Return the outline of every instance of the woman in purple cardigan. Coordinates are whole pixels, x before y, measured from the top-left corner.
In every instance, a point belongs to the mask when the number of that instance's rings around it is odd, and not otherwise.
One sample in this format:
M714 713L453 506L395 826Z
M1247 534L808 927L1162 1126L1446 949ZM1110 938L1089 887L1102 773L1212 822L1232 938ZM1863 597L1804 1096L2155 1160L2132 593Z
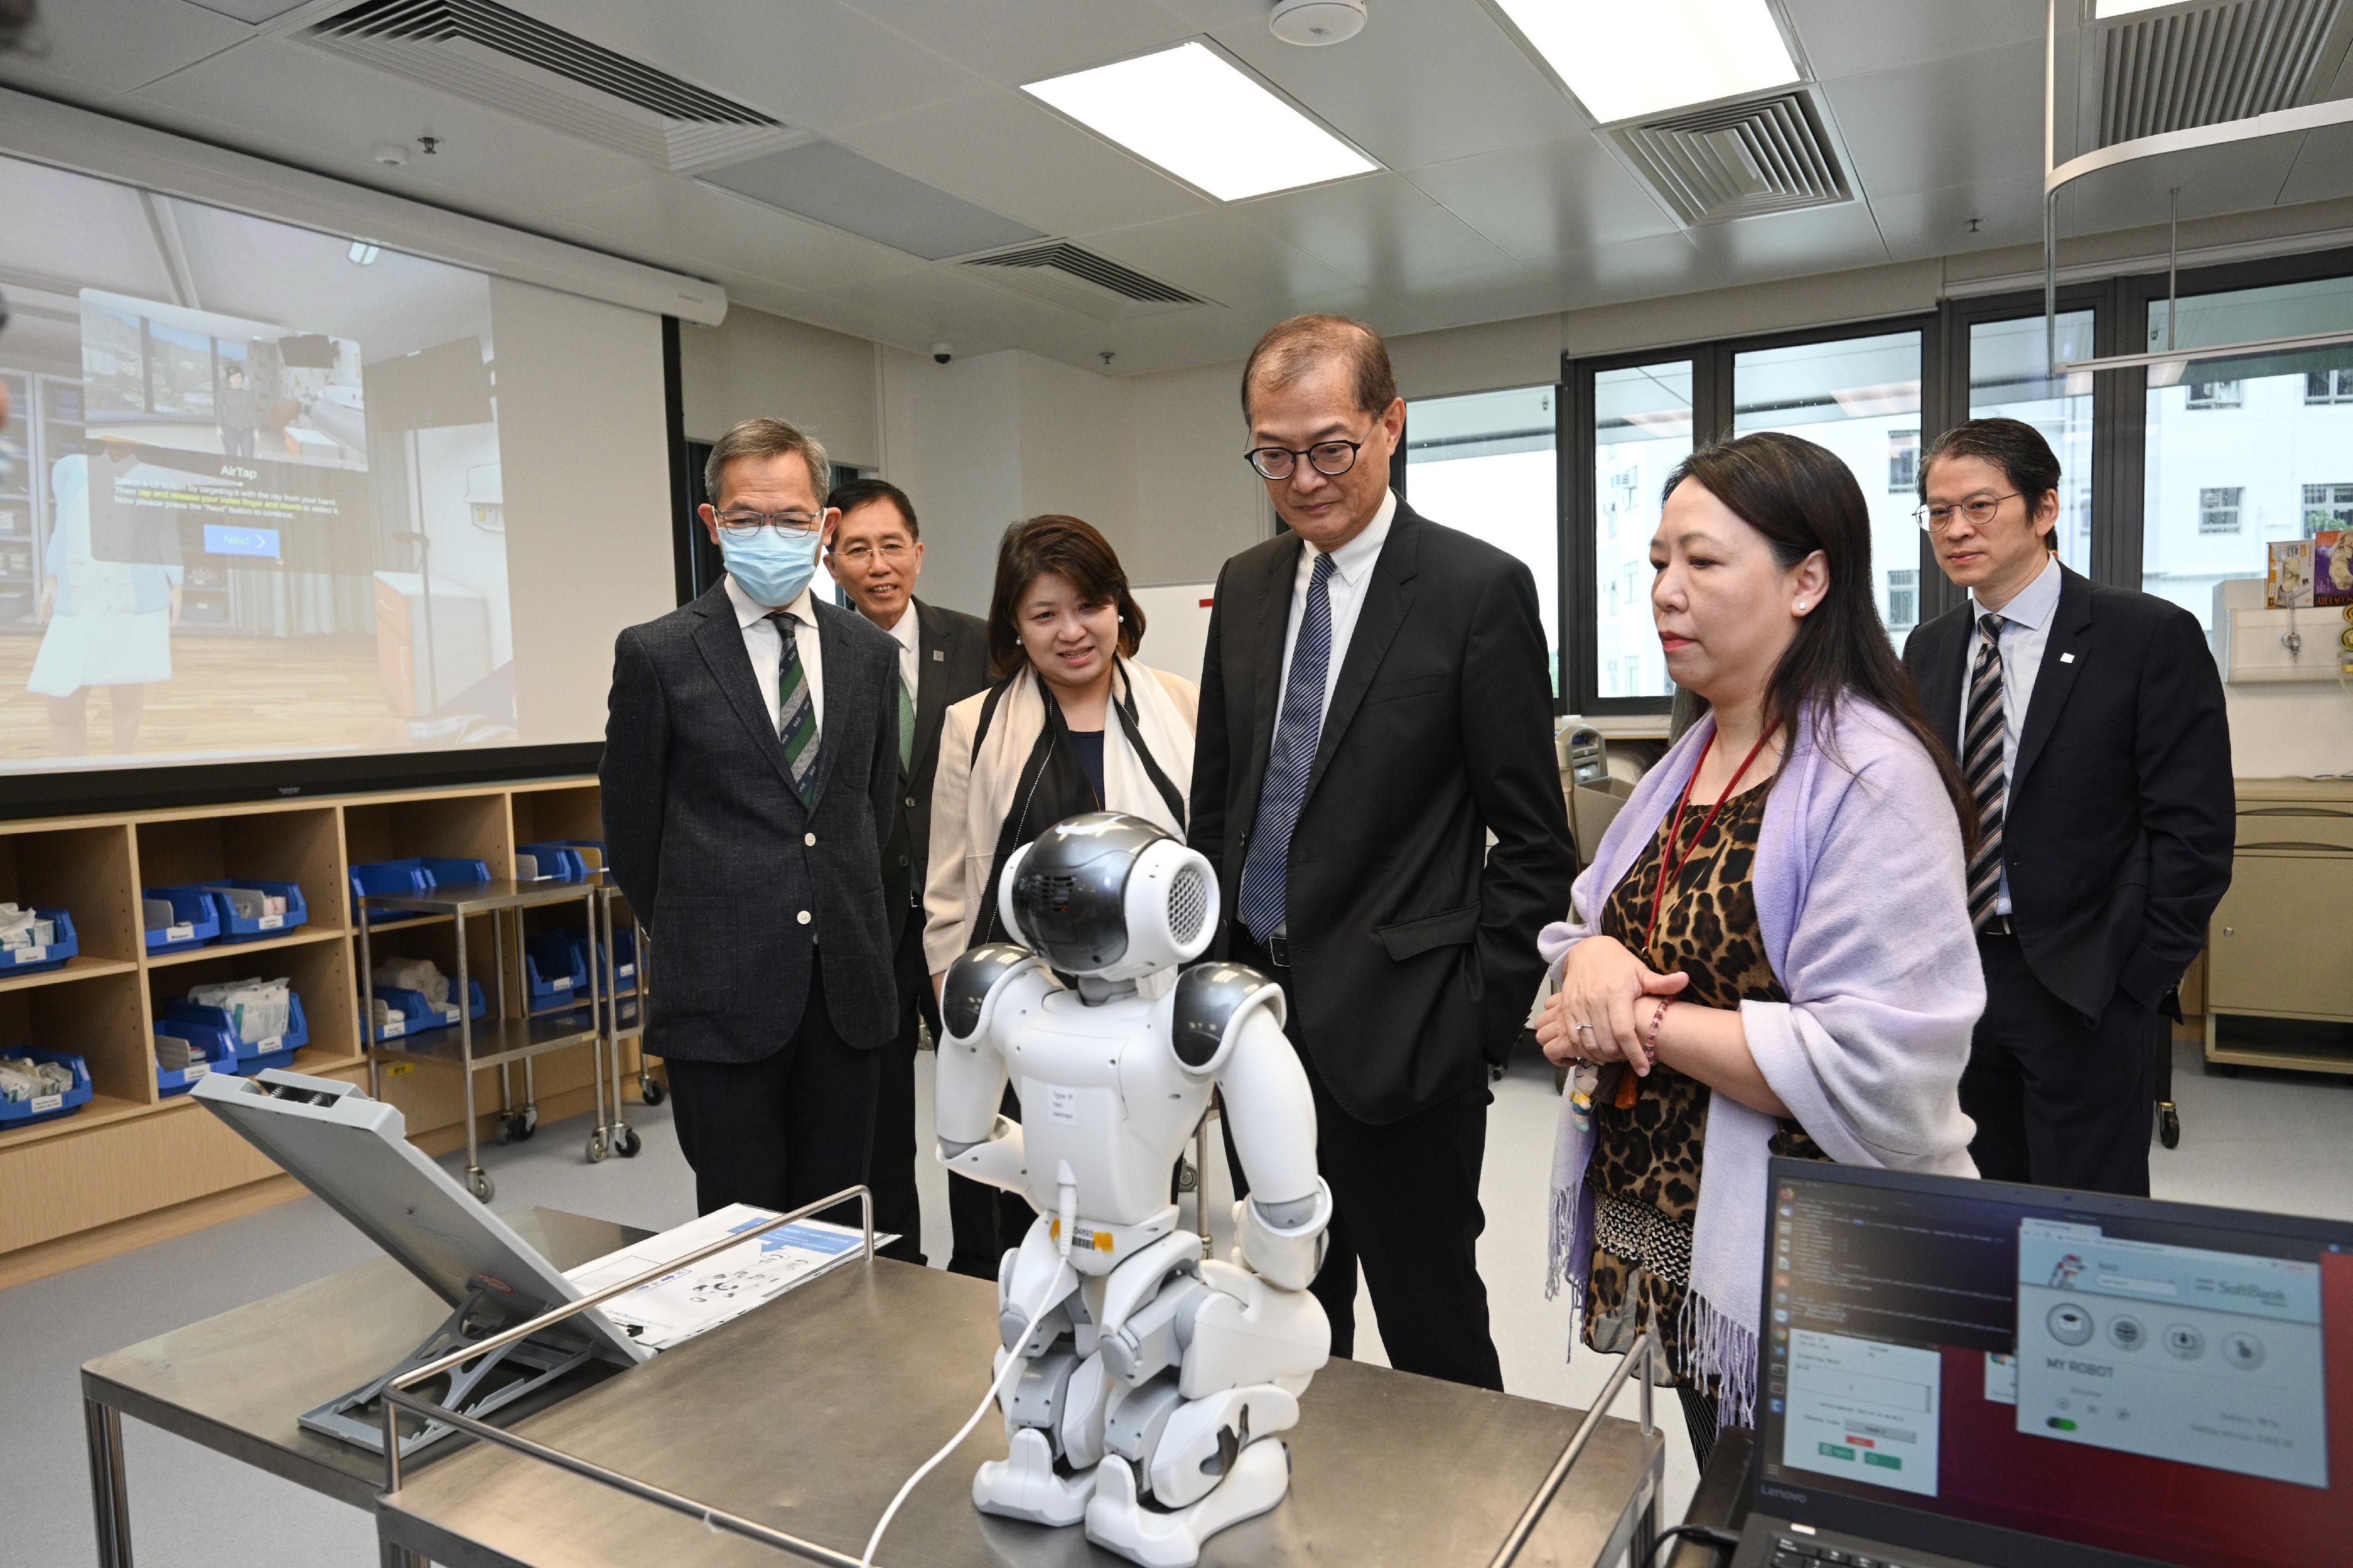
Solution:
M1775 1154L1968 1175L1971 1127L1956 1092L1985 994L1965 894L1965 836L1975 833L1975 810L1896 660L1874 605L1867 505L1845 463L1812 442L1770 432L1698 450L1670 477L1652 555L1651 603L1669 674L1710 709L1636 788L1574 888L1572 921L1547 927L1540 942L1559 979L1537 1033L1548 1058L1573 1068L1556 1145L1550 1245L1553 1288L1567 1279L1588 1347L1624 1352L1645 1328L1661 1335L1702 1467L1721 1426L1751 1424L1756 1389L1769 1157Z

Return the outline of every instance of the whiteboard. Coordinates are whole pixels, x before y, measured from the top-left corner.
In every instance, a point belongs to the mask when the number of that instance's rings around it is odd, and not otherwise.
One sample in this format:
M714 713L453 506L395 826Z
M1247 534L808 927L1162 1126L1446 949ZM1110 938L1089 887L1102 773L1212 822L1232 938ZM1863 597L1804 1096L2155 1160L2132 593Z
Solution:
M1200 679L1213 601L1214 581L1192 584L1133 586L1130 591L1145 616L1146 628L1137 657L1141 663L1198 682Z

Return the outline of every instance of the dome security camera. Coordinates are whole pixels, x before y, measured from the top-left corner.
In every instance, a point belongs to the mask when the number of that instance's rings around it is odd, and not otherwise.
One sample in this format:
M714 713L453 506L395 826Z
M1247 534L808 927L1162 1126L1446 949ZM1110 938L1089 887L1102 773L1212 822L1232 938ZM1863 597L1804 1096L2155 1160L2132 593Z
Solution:
M1343 42L1356 36L1366 23L1366 0L1276 0L1270 19L1271 30L1279 40L1300 47L1317 47Z
M951 344L944 342L932 344L930 350L931 355L936 363L944 364L950 363L953 353Z
M408 160L407 151L398 144L386 143L375 148L373 154L374 161L387 167L396 168L405 166Z

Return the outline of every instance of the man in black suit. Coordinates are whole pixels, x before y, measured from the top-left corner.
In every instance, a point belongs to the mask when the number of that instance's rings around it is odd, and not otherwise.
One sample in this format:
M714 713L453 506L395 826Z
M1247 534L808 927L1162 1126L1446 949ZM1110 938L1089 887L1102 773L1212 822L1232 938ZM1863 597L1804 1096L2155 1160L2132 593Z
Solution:
M1337 1203L1326 1258L1314 1288L1332 1323L1334 1353L1352 1354L1360 1261L1392 1365L1491 1389L1502 1386L1476 1257L1490 1062L1503 1061L1541 980L1536 932L1567 910L1574 864L1551 738L1550 661L1528 567L1489 544L1424 520L1395 498L1387 479L1405 419L1384 343L1368 327L1339 317L1304 315L1271 329L1247 362L1241 387L1251 460L1290 531L1230 559L1220 573L1205 655L1192 795L1192 843L1219 868L1229 956L1272 973L1289 994L1288 1029L1314 1089L1321 1167Z
M681 1146L695 1173L701 1213L740 1201L781 1211L866 1180L881 1047L898 1016L881 854L900 799L896 645L860 617L817 601L807 586L835 518L822 501L830 470L821 446L783 421L750 420L728 432L711 452L702 518L729 564L722 583L680 610L619 635L601 776L608 865L633 908L647 918L653 947L647 1049L666 1060Z
M1960 1087L1962 1107L1978 1123L1970 1152L1986 1178L2147 1195L2156 1053L2168 1043L2162 1012L2231 879L2235 802L2224 694L2202 630L2190 613L2159 597L2089 582L2060 563L2050 542L2059 512L2060 464L2039 431L2020 420L1999 418L1966 422L1936 440L1920 466L1921 516L1947 576L1972 592L1971 602L1917 627L1903 656L1936 731L1951 738L1982 818L1968 888L1989 995Z
M925 553L914 509L902 489L881 479L853 479L836 485L828 500L839 517L826 557L828 570L863 617L891 636L897 648L899 769L891 830L882 851L899 1008L897 1034L882 1049L870 1181L875 1194L877 1225L902 1237L882 1254L923 1267L922 1224L915 1166L915 1070L919 1018L939 1035L937 1011L923 954L921 906L927 866L932 788L946 707L986 686L987 668L985 623L974 616L923 603L913 594ZM968 1183L986 1196L995 1190ZM950 1173L951 1185L967 1181Z

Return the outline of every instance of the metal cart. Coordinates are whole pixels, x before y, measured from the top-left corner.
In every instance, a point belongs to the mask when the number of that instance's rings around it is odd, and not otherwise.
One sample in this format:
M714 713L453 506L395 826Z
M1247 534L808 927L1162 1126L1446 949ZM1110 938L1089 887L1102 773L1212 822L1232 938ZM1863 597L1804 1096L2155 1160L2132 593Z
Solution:
M592 878L597 888L591 911L592 987L602 999L596 1067L599 1086L597 1120L587 1139L586 1156L591 1163L600 1163L615 1153L629 1159L639 1153L642 1140L626 1122L622 1079L622 1041L629 1037L642 1037L648 1000L649 947L644 929L632 918L635 975L626 996L619 983L615 907L624 897L605 872ZM659 1104L660 1095L642 1056L638 1076L642 1100L649 1105ZM607 1121L603 1089L608 1069L611 1090Z
M488 1204L496 1190L491 1177L480 1167L474 1071L496 1065L501 1070L501 1141L529 1137L538 1123L532 1061L546 1052L587 1043L601 1055L610 994L593 985L587 1005L536 1016L529 1014L520 970L522 952L522 910L569 901L584 903L586 922L595 930L601 896L601 879L564 882L491 881L443 887L425 891L362 895L363 908L449 918L455 930L453 989L459 1016L453 1025L384 1042L375 1039L372 928L364 914L359 923L362 1031L367 1041L371 1094L381 1098L382 1063L390 1058L459 1069L464 1094L467 1162L463 1181L476 1198ZM485 917L492 923L495 984L483 1019L471 1017L468 921ZM515 1108L506 1068L520 1060L524 1068L524 1105ZM606 1078L600 1062L593 1072L597 1100L596 1126L606 1128ZM512 965L507 941L510 925L513 935Z

